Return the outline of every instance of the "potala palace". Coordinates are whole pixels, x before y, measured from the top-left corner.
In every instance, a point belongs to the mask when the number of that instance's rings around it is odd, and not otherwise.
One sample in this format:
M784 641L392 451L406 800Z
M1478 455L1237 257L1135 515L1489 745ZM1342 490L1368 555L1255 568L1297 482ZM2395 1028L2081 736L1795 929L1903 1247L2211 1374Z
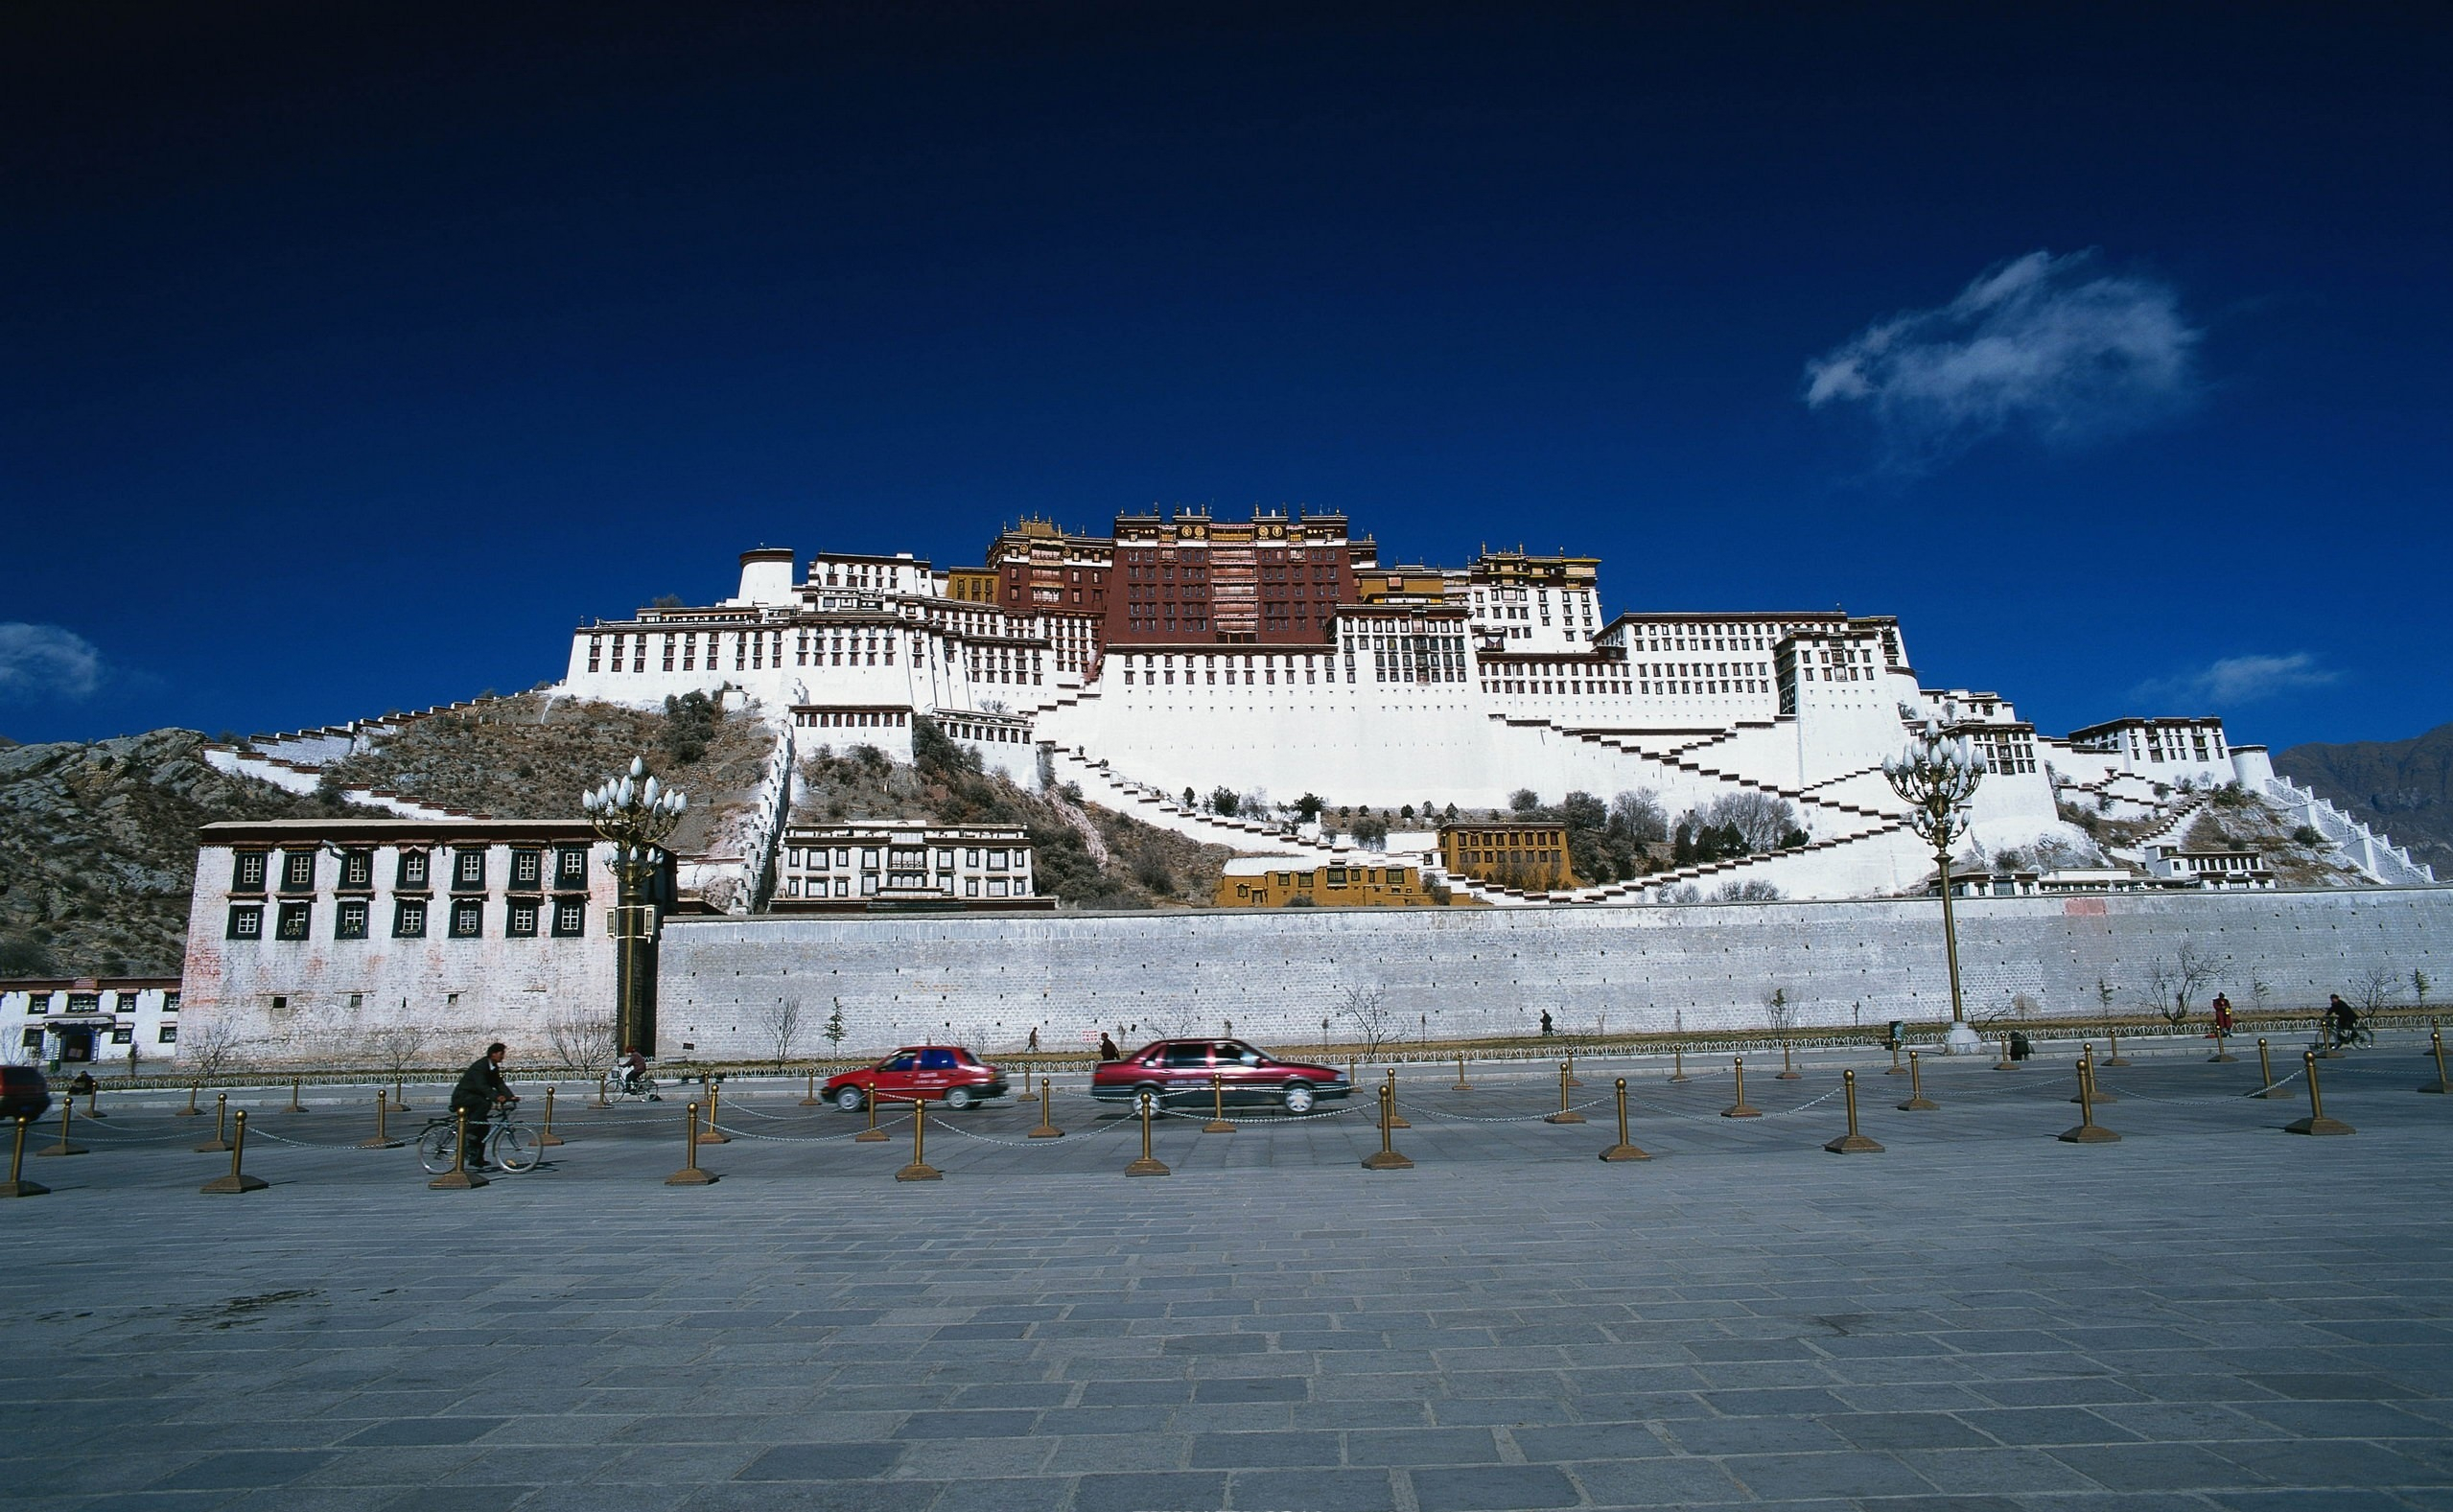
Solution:
M1832 611L1606 612L1596 559L1484 549L1461 570L1380 565L1375 544L1338 515L1259 513L1244 522L1181 511L1120 516L1105 537L1029 521L996 538L982 568L940 569L910 554L745 552L736 595L712 606L653 608L575 629L563 692L643 707L695 689L757 706L806 745L869 743L909 757L910 720L923 714L1020 779L1078 783L1087 798L1188 834L1247 849L1331 848L1207 815L1183 801L1186 790L1320 794L1340 804L1499 806L1513 793L1650 791L1673 814L1740 790L1772 794L1793 804L1810 843L1792 849L1554 894L1528 895L1456 877L1460 890L1491 902L1654 903L1683 888L1762 880L1790 898L1891 896L1916 888L1934 869L1879 769L1913 725L1934 719L1982 749L1993 770L1975 797L1972 839L1992 850L2076 833L2057 817L2057 801L2131 820L2169 811L2174 796L2235 781L2299 809L2313 801L2275 776L2263 746L2232 744L2212 716L2124 717L2047 737L1997 691L1925 686L1897 618ZM2364 831L2365 870L2387 883L2433 879Z

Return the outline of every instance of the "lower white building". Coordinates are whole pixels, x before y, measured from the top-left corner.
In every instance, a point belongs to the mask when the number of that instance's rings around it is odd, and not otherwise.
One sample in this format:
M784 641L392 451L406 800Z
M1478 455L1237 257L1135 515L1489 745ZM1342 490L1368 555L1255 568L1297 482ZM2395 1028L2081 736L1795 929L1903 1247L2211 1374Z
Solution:
M8 1052L15 1062L78 1067L95 1063L117 1064L135 1070L175 1058L183 998L179 978L17 979L0 981L0 1035L9 1035Z

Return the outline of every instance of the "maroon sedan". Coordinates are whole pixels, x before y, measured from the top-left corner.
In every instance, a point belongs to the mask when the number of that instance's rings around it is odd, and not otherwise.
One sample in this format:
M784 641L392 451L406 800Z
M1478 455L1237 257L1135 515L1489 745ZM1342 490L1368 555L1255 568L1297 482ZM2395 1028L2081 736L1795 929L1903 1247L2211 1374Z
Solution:
M845 1111L861 1111L873 1095L887 1106L916 1101L942 1101L947 1108L959 1110L1007 1092L1005 1073L961 1047L923 1045L899 1049L874 1065L836 1074L825 1083L824 1096Z
M1212 1096L1212 1077L1217 1075L1225 1102L1241 1105L1276 1104L1292 1115L1309 1112L1317 1100L1344 1099L1352 1089L1343 1074L1332 1067L1281 1060L1236 1039L1160 1039L1119 1060L1104 1062L1093 1072L1092 1096L1101 1101L1134 1102L1145 1090L1163 1103L1207 1102Z

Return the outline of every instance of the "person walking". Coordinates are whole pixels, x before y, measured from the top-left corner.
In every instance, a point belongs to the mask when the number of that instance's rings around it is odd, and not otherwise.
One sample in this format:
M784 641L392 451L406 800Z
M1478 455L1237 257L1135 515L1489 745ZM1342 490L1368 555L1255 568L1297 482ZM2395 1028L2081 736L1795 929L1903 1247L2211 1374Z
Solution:
M1114 1061L1121 1058L1119 1049L1109 1034L1103 1031L1099 1039L1099 1057L1102 1062Z
M450 1107L456 1113L466 1113L466 1168L473 1170L487 1169L483 1156L489 1123L496 1103L513 1105L520 1100L511 1091L499 1070L507 1052L503 1042L492 1042L485 1053L465 1070L451 1093Z
M1554 1033L1554 1022L1552 1014L1547 1011L1542 1011L1539 1021L1540 1035L1544 1037L1551 1037Z
M2230 1036L2233 1032L2233 1011L2227 995L2218 992L2213 999L2211 1006L2215 1035L2218 1039Z

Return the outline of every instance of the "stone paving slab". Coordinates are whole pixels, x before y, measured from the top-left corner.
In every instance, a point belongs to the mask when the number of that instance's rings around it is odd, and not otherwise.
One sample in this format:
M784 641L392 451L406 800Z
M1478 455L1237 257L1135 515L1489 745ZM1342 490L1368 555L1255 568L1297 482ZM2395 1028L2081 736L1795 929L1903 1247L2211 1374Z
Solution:
M1929 1067L1938 1113L1898 1113L1898 1082L1858 1059L1860 1119L1885 1154L1825 1154L1842 1121L1832 1057L1805 1058L1802 1082L1748 1083L1766 1119L1728 1121L1725 1067L1678 1087L1635 1067L1632 1133L1658 1160L1609 1165L1611 1065L1581 1063L1588 1126L1554 1127L1554 1072L1476 1067L1476 1092L1452 1095L1428 1066L1405 1075L1407 1173L1359 1169L1379 1139L1358 1112L1297 1123L1261 1114L1226 1136L1170 1117L1153 1140L1173 1176L1124 1178L1138 1130L1074 1092L1056 1099L1063 1141L1025 1141L1035 1105L936 1118L926 1146L945 1181L896 1184L910 1143L852 1144L858 1119L795 1106L799 1089L729 1089L714 1187L663 1187L682 1156L679 1105L592 1112L566 1099L552 1162L474 1192L431 1192L406 1151L365 1151L330 1113L253 1119L247 1167L273 1186L237 1198L196 1193L228 1157L191 1152L197 1123L134 1106L91 1131L92 1155L27 1161L53 1195L0 1204L0 1297L13 1322L0 1362L19 1426L0 1448L10 1508L996 1508L1450 1512L1535 1507L2453 1508L2452 1099L2421 1097L2415 1046L2392 1045L2324 1068L2326 1109L2360 1130L2340 1140L2283 1134L2304 1102L2243 1100L2254 1069L2166 1056L2105 1077L2119 1145L2070 1147L2068 1067Z

